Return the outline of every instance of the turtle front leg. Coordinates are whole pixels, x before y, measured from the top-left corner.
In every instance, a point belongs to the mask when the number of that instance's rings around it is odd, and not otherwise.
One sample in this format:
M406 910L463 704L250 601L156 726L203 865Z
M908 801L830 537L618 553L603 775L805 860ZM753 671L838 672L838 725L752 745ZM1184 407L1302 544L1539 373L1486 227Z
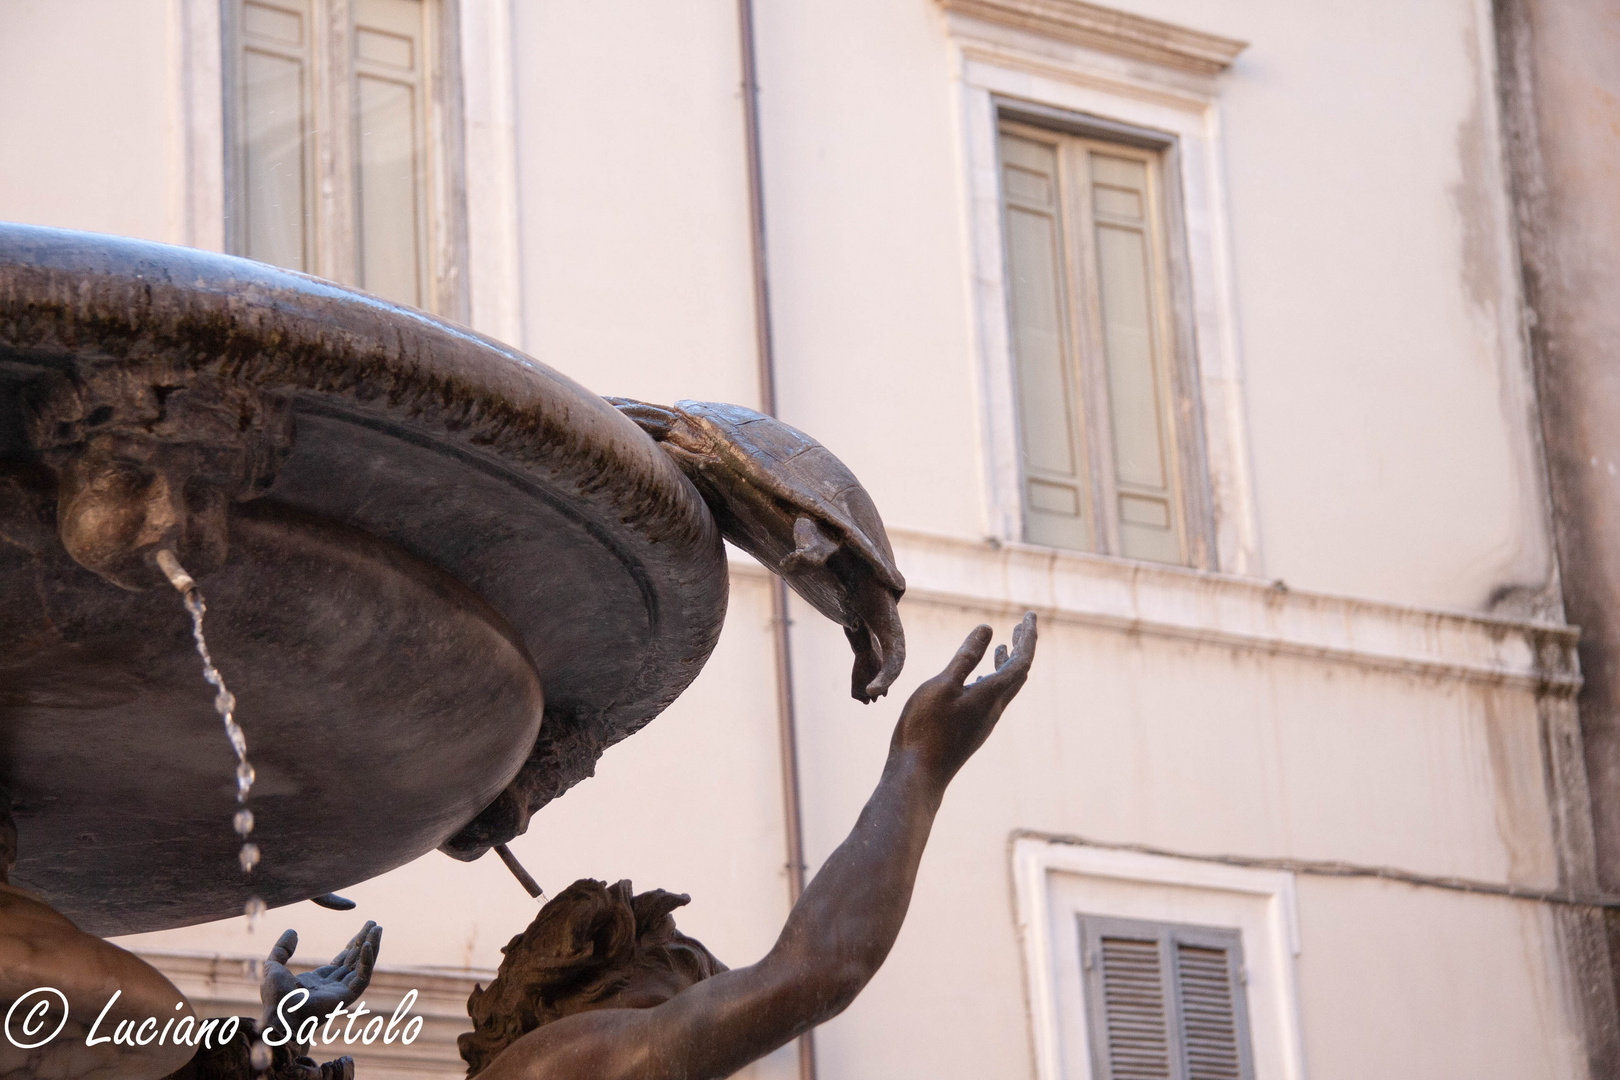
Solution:
M854 628L846 627L844 633L854 655L854 663L851 675L851 696L865 705L872 702L880 695L871 693L869 689L882 668L883 655L870 631L864 624Z
M796 548L782 559L782 571L789 573L799 572L814 567L822 567L839 549L837 542L826 534L815 520L802 514L795 520L793 534Z
M846 629L846 636L855 654L855 661L852 673L852 696L863 703L871 703L886 693L903 669L905 658L904 630L898 613L896 596L874 578L868 578L851 595L851 606L862 625Z
M679 414L673 409L632 399L615 397L604 397L609 403L634 422L655 441L662 442L666 440L680 420Z

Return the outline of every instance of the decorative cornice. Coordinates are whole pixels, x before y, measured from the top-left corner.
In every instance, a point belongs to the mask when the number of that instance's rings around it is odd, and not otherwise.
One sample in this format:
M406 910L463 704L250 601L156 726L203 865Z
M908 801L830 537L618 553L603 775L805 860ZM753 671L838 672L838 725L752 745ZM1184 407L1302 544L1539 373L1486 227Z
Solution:
M1248 43L1076 0L937 0L944 10L1118 55L1205 75L1217 74L1229 66Z
M1565 624L1512 620L1309 592L1249 578L1012 543L995 544L896 529L889 532L896 559L909 584L905 602L965 607L990 617L1012 617L1031 609L1046 620L1407 675L1516 687L1557 697L1573 697L1583 684L1576 652L1579 629ZM728 549L733 573L762 574L764 569L734 549Z

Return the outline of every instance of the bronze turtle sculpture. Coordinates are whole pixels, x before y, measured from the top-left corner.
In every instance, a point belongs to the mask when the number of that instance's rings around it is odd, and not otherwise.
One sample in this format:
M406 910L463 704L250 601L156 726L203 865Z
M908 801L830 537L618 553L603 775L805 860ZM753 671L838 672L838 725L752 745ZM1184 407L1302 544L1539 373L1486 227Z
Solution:
M668 408L623 398L607 399L657 441L693 483L713 515L724 537L762 562L823 615L842 625L855 655L851 695L866 704L885 694L901 671L905 656L904 635L896 604L906 589L875 503L848 467L816 440L779 420L739 405L683 400Z

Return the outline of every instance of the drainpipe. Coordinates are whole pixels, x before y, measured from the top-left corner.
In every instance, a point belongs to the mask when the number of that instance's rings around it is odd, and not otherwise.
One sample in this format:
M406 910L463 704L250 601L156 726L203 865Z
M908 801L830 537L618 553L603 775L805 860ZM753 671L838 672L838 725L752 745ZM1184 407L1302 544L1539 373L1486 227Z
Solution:
M769 290L755 38L752 0L738 0L738 10L749 200L756 351L762 413L777 415L776 377ZM802 817L789 627L788 589L783 579L773 576L771 624L773 639L787 874L790 907L798 902L805 886ZM808 1030L798 1040L799 1080L817 1080L813 1032Z

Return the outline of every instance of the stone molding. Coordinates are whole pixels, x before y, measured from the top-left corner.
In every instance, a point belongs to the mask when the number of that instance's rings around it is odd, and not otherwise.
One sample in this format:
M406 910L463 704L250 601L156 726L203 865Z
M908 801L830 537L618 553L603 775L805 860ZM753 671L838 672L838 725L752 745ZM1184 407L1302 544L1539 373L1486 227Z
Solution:
M1015 543L975 541L890 529L896 560L909 583L905 602L964 607L994 617L1012 617L1032 609L1045 620L1409 675L1523 688L1539 694L1573 698L1583 684L1575 649L1580 630L1564 624L1521 621L1301 591L1276 582ZM735 572L764 574L764 570L734 549L727 549Z
M1077 0L937 0L944 10L1109 53L1204 75L1215 75L1228 67L1248 43Z

